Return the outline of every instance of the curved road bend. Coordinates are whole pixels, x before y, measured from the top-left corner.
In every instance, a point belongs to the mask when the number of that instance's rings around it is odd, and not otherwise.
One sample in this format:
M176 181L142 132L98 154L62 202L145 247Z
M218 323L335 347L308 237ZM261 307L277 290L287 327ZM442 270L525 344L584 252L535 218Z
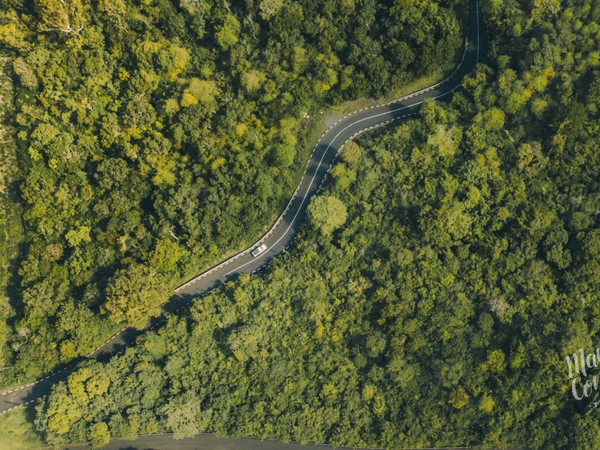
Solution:
M254 272L264 266L273 258L287 249L306 216L306 206L322 184L340 148L349 140L363 132L417 113L426 99L445 99L460 87L463 77L474 68L487 49L487 42L478 6L478 0L469 0L469 24L462 61L450 77L438 84L384 105L364 109L344 117L325 132L316 146L307 164L304 175L285 210L267 234L251 247L196 277L176 289L175 294L165 306L163 316L153 319L145 330L126 329L109 339L100 347L86 357L101 360L106 360L135 342L138 336L162 323L169 314L177 312L191 301L241 274ZM49 392L53 384L66 378L74 366L72 365L33 383L4 392L0 396L0 414L33 401ZM254 259L249 252L259 244L265 244L268 249Z

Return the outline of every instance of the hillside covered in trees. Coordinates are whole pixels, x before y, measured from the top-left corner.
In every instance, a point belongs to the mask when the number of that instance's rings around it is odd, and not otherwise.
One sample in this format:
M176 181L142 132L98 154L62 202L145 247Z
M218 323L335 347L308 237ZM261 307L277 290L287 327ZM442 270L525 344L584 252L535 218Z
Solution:
M172 430L178 438L202 431L339 445L399 447L474 445L538 448L598 448L600 442L599 410L588 399L574 400L564 357L582 348L592 351L599 331L600 181L600 109L600 5L590 0L490 1L483 3L493 43L487 64L479 67L449 104L427 103L418 118L364 137L346 146L322 194L311 203L309 219L292 249L259 275L242 276L235 282L196 301L190 309L106 364L86 362L38 406L37 425L49 442L80 441L100 445L110 438Z
M6 225L11 248L0 248L3 270L0 286L8 299L0 313L0 366L13 368L0 373L3 386L37 377L88 352L124 324L142 327L149 316L156 313L178 283L255 240L278 214L298 182L306 158L308 133L320 123L319 110L349 99L381 95L408 82L452 66L461 48L461 18L465 6L457 0L445 0L400 4L390 1L249 0L236 2L197 0L5 0L0 7L0 44L4 73L14 84L5 96L7 135L15 139L14 158L2 162L11 168L12 202L22 204L23 232Z

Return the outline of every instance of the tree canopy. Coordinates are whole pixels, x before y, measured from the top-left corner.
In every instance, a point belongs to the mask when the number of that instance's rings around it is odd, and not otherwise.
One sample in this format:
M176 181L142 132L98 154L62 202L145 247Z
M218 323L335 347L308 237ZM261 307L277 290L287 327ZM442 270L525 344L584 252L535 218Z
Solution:
M347 216L347 211L346 207L342 201L335 197L329 196L316 196L311 202L308 207L308 213L310 220L314 223L316 227L320 229L324 235L329 235L336 229L340 227L346 222Z
M392 128L383 128L362 137L343 152L337 171L311 205L313 219L304 225L293 247L259 274L244 276L200 299L182 316L169 318L164 327L145 336L138 346L105 364L85 363L90 372L110 374L109 390L83 406L75 394L66 392L69 382L59 384L38 408L38 425L52 443L65 439L89 441L93 423L107 423L112 437L160 430L182 433L200 431L237 436L247 435L280 440L389 448L463 446L589 449L600 447L595 396L574 399L565 358L582 348L591 354L598 329L600 226L598 215L600 125L598 67L600 9L588 0L565 0L561 2L494 1L483 4L492 39L490 57L471 74L449 104L426 101L420 115ZM346 221L325 239L319 225L330 221L328 203L345 204ZM76 411L59 431L52 429L57 400L64 395Z
M90 352L123 324L143 324L145 315L157 314L171 287L211 266L260 236L270 225L301 178L303 164L313 144L309 131L319 126L316 112L347 100L377 95L445 67L450 69L461 48L460 11L447 1L436 1L422 10L412 8L408 17L389 0L359 5L352 1L338 4L323 0L223 2L219 1L41 0L23 2L6 0L0 8L0 50L3 55L3 135L11 140L5 162L16 168L5 185L11 190L3 197L12 241L0 254L7 275L1 274L0 286L10 300L0 313L0 360L13 371L0 371L0 384L13 385L47 374L58 365ZM390 42L397 42L429 56L397 66L397 52ZM413 33L413 27L436 30L426 41ZM79 321L86 322L86 333L77 332ZM149 277L149 286L142 285L142 277ZM398 19L411 27L398 26Z

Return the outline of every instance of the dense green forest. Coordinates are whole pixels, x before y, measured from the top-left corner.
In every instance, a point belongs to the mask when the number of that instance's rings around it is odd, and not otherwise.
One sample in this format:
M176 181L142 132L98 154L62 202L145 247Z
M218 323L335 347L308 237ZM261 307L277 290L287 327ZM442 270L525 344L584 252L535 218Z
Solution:
M350 99L383 95L389 90L455 64L461 48L461 20L465 6L458 0L407 2L338 0L262 1L154 0L3 0L0 7L0 47L6 67L3 72L14 85L2 98L8 138L14 138L13 159L2 159L3 167L11 169L12 202L22 203L23 233L17 225L4 227L10 218L0 218L0 227L16 234L4 241L20 248L0 248L0 288L7 293L0 315L0 365L14 368L0 373L2 385L36 377L89 352L123 324L141 327L169 296L173 286L257 239L281 210L299 180L309 149L306 138L322 117L318 111Z
M200 299L182 317L170 317L165 326L144 336L138 345L105 364L86 362L38 405L37 425L49 442L78 441L101 445L111 436L133 436L167 429L180 438L200 431L352 446L401 446L506 445L534 448L598 448L600 444L599 409L590 407L590 399L574 401L564 358L582 348L591 351L599 331L600 215L600 109L600 4L591 0L489 1L483 4L493 43L487 65L480 65L449 104L427 102L418 118L365 136L346 146L323 192L310 204L309 217L293 248L259 275L247 275Z

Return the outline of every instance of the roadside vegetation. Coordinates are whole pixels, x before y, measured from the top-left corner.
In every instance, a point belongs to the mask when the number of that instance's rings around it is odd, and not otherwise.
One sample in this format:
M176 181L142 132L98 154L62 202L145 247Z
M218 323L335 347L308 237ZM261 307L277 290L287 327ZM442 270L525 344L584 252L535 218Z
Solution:
M175 285L255 240L275 218L300 179L309 148L297 134L324 109L344 101L369 96L380 97L390 90L445 68L461 50L462 2L443 0L402 6L392 2L246 0L241 2L142 0L64 0L4 1L0 11L0 47L7 60L14 117L11 131L21 172L16 188L23 206L24 244L0 282L12 286L10 304L4 301L0 329L2 363L15 369L0 372L0 386L34 379L89 352L121 325L142 326L167 298ZM2 247L2 266L9 267Z
M12 132L14 123L13 85L9 76L10 70L9 58L0 58L0 368L7 370L12 370L12 352L9 346L9 338L11 331L8 322L9 318L15 314L10 299L16 297L18 287L14 285L19 256L19 247L23 239L23 230L21 220L22 209L19 196L18 185L21 180L21 172L19 171L15 138Z
M467 446L514 446L532 448L596 448L600 447L599 410L590 406L592 398L575 401L564 357L583 348L592 351L599 330L600 256L599 180L600 104L600 5L589 0L533 1L489 1L484 4L493 44L487 62L466 78L450 104L427 102L418 118L364 136L346 146L321 195L312 201L309 217L291 251L275 259L267 271L244 277L196 301L182 317L171 317L163 327L145 335L138 345L107 363L86 362L38 405L37 427L50 442L78 441L100 445L112 437L127 437L164 430L181 437L204 432L352 446L398 447Z
M32 404L26 408L19 408L2 415L0 421L0 449L21 450L39 448L45 445L35 427L33 421L35 414L35 410Z

